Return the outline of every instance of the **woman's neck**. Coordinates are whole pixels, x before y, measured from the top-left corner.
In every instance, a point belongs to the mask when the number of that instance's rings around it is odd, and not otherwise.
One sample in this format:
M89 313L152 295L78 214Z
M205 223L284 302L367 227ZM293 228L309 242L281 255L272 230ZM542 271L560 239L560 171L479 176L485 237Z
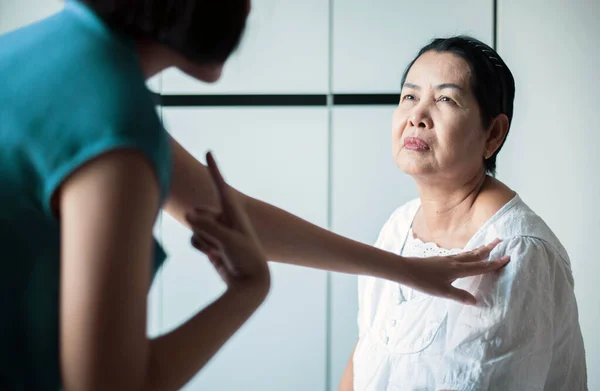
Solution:
M429 182L425 184L417 184L421 201L421 206L413 225L413 231L421 240L434 242L441 246L449 248L458 247L463 247L476 230L476 224L472 224L475 211L475 203L482 188L488 177L484 172L480 172L464 181L451 183L446 182L433 184Z
M173 66L172 55L166 47L146 40L139 40L137 43L137 51L140 65L146 79L149 79L164 70Z

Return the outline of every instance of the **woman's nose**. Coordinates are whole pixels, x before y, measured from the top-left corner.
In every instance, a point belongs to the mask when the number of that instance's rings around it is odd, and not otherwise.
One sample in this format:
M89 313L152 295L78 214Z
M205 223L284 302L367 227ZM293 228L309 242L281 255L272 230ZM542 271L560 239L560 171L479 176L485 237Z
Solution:
M426 128L432 128L432 121L430 116L428 112L425 108L421 107L415 107L409 119L409 125L413 127Z

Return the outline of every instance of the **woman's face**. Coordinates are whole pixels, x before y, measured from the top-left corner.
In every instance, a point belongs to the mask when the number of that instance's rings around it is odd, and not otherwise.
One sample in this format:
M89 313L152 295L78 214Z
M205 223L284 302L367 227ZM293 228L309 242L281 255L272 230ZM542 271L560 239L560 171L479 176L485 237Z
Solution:
M392 143L395 162L402 171L414 177L459 180L468 175L475 175L484 169L485 144L489 132L483 130L479 107L470 87L470 68L467 62L455 54L430 51L418 58L409 71L401 93L400 102L393 116L392 127Z

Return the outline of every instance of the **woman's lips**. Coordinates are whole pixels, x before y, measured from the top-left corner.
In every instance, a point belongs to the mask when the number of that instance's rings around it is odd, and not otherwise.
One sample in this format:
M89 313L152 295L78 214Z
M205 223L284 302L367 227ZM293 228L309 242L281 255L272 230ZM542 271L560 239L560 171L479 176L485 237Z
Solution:
M430 149L429 145L423 140L419 138L415 137L408 137L404 139L404 147L409 150L416 151L426 151Z

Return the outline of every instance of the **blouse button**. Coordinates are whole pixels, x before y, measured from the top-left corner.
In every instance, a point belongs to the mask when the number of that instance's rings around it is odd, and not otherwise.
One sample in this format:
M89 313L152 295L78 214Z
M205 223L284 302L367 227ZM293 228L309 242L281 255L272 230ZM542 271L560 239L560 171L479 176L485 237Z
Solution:
M396 320L392 320L391 322L391 326L394 327L396 326L397 322Z

